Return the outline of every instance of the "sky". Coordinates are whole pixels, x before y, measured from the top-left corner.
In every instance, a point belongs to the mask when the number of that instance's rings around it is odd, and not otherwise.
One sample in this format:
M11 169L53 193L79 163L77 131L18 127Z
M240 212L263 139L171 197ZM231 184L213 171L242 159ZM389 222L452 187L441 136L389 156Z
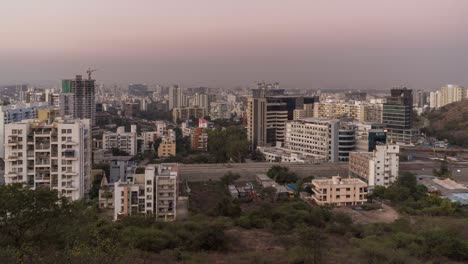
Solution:
M1 0L0 5L0 84L52 82L84 73L88 67L99 69L94 75L98 82L118 83L179 84L186 87L205 86L226 88L249 85L256 81L280 82L282 86L306 89L336 88L357 89L387 89L401 84L410 88L434 90L449 82L468 87L468 0L235 0L79 0Z

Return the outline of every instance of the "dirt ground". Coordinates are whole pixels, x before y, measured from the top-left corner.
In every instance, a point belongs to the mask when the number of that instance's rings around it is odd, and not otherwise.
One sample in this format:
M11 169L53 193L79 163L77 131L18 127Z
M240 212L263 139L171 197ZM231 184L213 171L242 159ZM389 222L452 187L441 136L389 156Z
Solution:
M335 212L341 212L349 215L352 219L354 223L362 224L377 223L390 223L394 221L400 217L397 211L391 207L387 205L383 204L383 209L379 210L365 211L356 211L349 207L340 207L332 209Z

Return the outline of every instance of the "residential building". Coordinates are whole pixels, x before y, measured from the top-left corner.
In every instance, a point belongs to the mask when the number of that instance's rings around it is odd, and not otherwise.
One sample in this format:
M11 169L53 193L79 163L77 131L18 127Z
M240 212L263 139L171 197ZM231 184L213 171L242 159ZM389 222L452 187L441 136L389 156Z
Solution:
M175 132L171 129L167 130L167 134L162 137L162 140L158 148L158 156L159 158L163 158L173 156L177 155L176 154L176 136Z
M166 135L167 130L167 126L166 122L162 121L157 121L155 122L156 128L156 130L158 137L162 137L165 133Z
M385 128L387 131L387 141L395 143L404 143L408 144L415 141L418 131L413 128L413 101L412 90L405 88L396 88L391 90L391 96L387 98L387 102L383 104L383 116L382 120Z
M29 119L34 119L38 118L38 114L40 109L53 109L53 107L43 102L38 103L21 103L10 105L0 106L0 158L5 158L5 149L4 145L5 137L5 125L16 122Z
M147 131L141 133L141 136L143 140L143 145L142 150L152 150L153 145L157 138L159 138L158 132L156 131Z
M96 105L95 98L96 100L95 87L95 80L91 78L91 72L93 71L88 71L88 79L83 79L81 75L76 75L76 79L70 79L62 80L62 94L64 98L60 103L67 104L63 106L64 111L66 110L73 113L71 113L74 118L85 119L90 119L93 127L96 122ZM72 96L72 99L68 98ZM74 111L70 111L71 108Z
M103 149L110 150L115 148L125 152L134 157L137 153L137 130L136 125L131 125L131 132L125 132L125 126L118 127L115 133L113 132L107 131L103 133Z
M178 164L172 163L163 163L158 165L152 164L145 166L145 174L135 174L132 180L127 182L120 181L115 183L114 192L114 218L116 220L128 215L143 214L154 218L159 221L173 221L177 219L177 202L179 198L179 191Z
M293 113L293 120L297 120L301 119L306 118L306 110L302 109L295 109Z
M22 183L34 189L41 187L57 190L61 194L72 200L84 199L89 190L90 184L89 180L91 167L91 127L89 119L58 119L45 121L37 120L25 120L5 125L5 184Z
M398 179L399 171L399 145L377 145L373 152L352 152L350 156L349 165L349 175L352 177L357 177L367 182L370 187L379 186L383 186L387 187Z
M192 150L206 152L208 149L208 134L204 128L199 127L197 128L193 128L190 137L192 148Z
M333 176L332 179L313 179L311 182L313 186L313 199L317 204L322 206L325 205L344 206L359 205L363 204L367 201L368 189L368 185L362 180L355 178L342 178L338 176Z

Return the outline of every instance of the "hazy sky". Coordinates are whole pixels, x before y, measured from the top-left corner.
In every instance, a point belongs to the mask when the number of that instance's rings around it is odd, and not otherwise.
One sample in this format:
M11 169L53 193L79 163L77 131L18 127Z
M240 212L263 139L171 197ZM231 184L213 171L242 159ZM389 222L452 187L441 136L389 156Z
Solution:
M0 83L55 81L84 73L88 66L99 69L95 74L96 79L109 83L117 82L176 83L186 86L197 86L201 85L231 87L237 85L248 85L257 80L277 81L289 87L310 88L378 88L387 89L394 85L405 84L412 88L434 89L446 83L458 83L468 87L468 0L226 0L5 0L0 0Z

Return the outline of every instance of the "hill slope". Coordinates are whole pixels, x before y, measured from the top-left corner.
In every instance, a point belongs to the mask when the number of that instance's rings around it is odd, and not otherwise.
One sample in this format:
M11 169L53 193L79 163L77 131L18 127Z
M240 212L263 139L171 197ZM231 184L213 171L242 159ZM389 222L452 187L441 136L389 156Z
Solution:
M454 103L445 106L428 114L429 125L427 128L427 132L429 135L437 137L439 139L446 139L452 144L460 146L468 147L468 99L463 101Z

